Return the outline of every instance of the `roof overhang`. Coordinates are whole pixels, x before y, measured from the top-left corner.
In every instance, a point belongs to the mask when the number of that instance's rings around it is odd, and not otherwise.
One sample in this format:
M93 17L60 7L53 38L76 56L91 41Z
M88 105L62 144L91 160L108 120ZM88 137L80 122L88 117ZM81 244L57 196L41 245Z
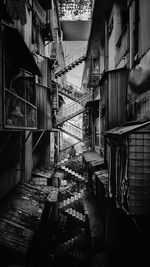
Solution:
M4 34L5 38L5 49L6 55L10 61L11 63L12 61L13 66L16 66L16 68L21 68L32 73L32 74L36 74L40 76L41 76L41 74L40 70L37 65L33 56L17 29L10 27L5 25L5 30Z
M136 130L139 130L145 127L150 125L150 121L145 121L147 122L142 122L140 123L136 122L135 124L125 125L121 127L116 127L105 132L104 135L105 136L109 138L121 137L133 132Z

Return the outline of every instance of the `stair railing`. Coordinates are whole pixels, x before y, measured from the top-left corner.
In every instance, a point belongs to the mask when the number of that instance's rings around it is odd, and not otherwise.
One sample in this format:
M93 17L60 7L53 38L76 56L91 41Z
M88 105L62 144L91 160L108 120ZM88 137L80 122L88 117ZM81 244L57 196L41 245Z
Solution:
M55 77L62 71L65 69L68 69L71 65L72 67L74 66L79 62L83 60L85 58L87 50L87 44L82 45L80 48L79 48L75 50L72 54L65 57L64 62L64 63L57 68L55 72Z
M65 122L61 128L61 130L62 130L66 133L71 134L71 135L75 137L73 138L78 138L83 139L83 135L84 131L83 129L69 122Z
M76 150L79 155L82 155L83 152L90 151L92 150L92 135L89 136L82 141L77 141L79 142L74 143L74 146ZM57 160L60 161L66 159L68 159L69 155L69 152L72 145L71 145L69 146L68 146L64 148L61 151L60 149L59 155Z
M64 95L72 100L77 102L81 100L79 99L81 99L87 95L91 92L91 90L87 88L87 91L83 90L85 91L80 90L82 89L69 82L65 82L63 85L62 87L62 85L58 83L59 85L59 93L63 95Z
M86 103L87 101L92 100L93 96L93 95L94 94L90 93L88 94L80 99L80 100L75 103L72 103L64 106L58 110L57 114L57 118L65 116L63 117L67 117L67 116L80 110L81 109L83 109L83 107Z

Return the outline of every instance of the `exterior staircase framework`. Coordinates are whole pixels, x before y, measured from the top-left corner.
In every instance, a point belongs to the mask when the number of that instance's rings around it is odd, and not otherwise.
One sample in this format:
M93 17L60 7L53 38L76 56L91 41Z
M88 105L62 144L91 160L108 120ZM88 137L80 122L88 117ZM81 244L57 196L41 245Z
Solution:
M76 67L84 61L86 57L87 47L88 46L84 44L84 45L74 51L74 53L65 57L65 64L62 65L57 68L55 72L55 78L58 79L56 78L60 77L69 71Z

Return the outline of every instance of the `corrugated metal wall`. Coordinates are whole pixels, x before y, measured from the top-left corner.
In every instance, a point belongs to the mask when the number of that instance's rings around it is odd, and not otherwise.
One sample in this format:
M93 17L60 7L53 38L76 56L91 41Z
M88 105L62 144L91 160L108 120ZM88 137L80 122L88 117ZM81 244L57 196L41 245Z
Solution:
M140 57L147 52L150 48L150 1L148 0L140 0L139 3L139 14L140 18L139 27L139 55Z
M136 132L132 134L129 135L129 165L128 169L129 189L129 196L128 194L129 207L132 214L135 215L149 214L150 208L150 131L148 132Z
M101 101L100 102L100 123L101 127L100 132L101 130L100 134L100 138L101 138L100 142L101 144L101 148L104 149L104 138L103 134L107 129L107 107L106 109L107 105L107 85L108 83L107 78L100 87L100 97Z
M108 109L107 114L108 112L108 128L110 129L120 125L124 122L126 121L126 103L127 85L128 71L123 69L114 70L116 71L109 72L108 77L108 103L107 105Z
M50 93L48 88L44 86L37 84L36 85L36 103L37 107L38 121L38 128L41 129L46 129L51 130L52 128L51 112L50 103Z
M1 26L0 28L0 129L2 126L2 81L3 81L2 77L3 73L2 75L3 71L2 73L3 68L2 53L3 55L2 50L2 35Z
M21 152L22 134L16 131L9 132L5 131L1 131L3 132L0 132L0 199L3 197L14 188L16 184L20 182L23 177L21 175L21 156L22 158Z

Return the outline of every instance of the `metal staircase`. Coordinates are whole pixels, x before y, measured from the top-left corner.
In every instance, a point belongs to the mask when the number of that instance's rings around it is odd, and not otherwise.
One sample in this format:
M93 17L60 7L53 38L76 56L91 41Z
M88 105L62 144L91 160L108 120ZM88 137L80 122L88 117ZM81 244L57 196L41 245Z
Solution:
M88 145L86 145L90 142L84 143L87 141L83 140L83 130L78 127L67 122L68 121L76 116L80 115L82 113L86 112L85 105L87 102L93 99L93 93L89 90L85 92L81 91L78 87L68 82L66 82L63 86L58 82L59 94L61 94L74 101L73 103L63 106L57 112L55 116L55 127L59 128L61 131L65 133L78 140L77 145L77 150L76 150L80 156L83 152L83 146L86 150L88 149ZM77 49L74 53L70 55L65 58L65 64L62 65L57 68L55 72L55 78L57 79L59 78L66 73L79 65L85 59L86 55L87 48L87 44L84 44L84 45ZM60 157L62 161L63 159L64 161L64 154L66 155L67 151L66 149L65 153L64 153L60 151L59 160L59 164L60 162Z
M69 71L76 67L84 61L86 57L87 48L87 44L85 45L84 43L84 45L77 49L76 49L74 53L65 57L65 63L61 65L56 69L55 74L55 75L56 80L59 76L60 77Z
M92 141L92 136L88 136L88 137L83 139L82 141L76 141L78 142L74 143L74 146L77 152L74 161L75 161L85 152L90 151L92 150L92 146L91 139ZM60 150L59 157L57 159L57 166L65 165L74 160L72 159L69 158L69 153L71 146L68 146L64 148L65 149Z
M65 122L61 128L60 126L61 131L67 134L80 141L83 141L83 133L84 133L83 129L75 125L70 122Z
M84 112L85 112L85 108L84 107L87 101L88 101L92 100L93 96L93 95L94 94L90 93L80 99L78 102L73 103L66 105L58 110L57 114L56 115L56 121L55 126L57 126L63 123L68 120L69 120L78 115Z
M58 83L59 90L59 94L61 94L74 101L79 102L80 102L80 99L82 102L82 98L89 94L91 92L87 91L85 92L84 90L84 92L78 87L69 82L66 82L62 85Z
M63 166L61 166L61 169L65 171L64 172L68 173L69 174L75 178L76 179L78 179L78 181L85 181L85 178L81 175L67 167Z
M83 201L84 195L84 190L82 186L82 189L76 192L76 188L66 191L65 194L60 192L59 201L59 218L60 230L56 237L56 241L53 247L53 254L54 258L55 266L70 266L87 267L91 266L91 253L90 255L91 243L90 234L88 226L88 219L84 209Z

